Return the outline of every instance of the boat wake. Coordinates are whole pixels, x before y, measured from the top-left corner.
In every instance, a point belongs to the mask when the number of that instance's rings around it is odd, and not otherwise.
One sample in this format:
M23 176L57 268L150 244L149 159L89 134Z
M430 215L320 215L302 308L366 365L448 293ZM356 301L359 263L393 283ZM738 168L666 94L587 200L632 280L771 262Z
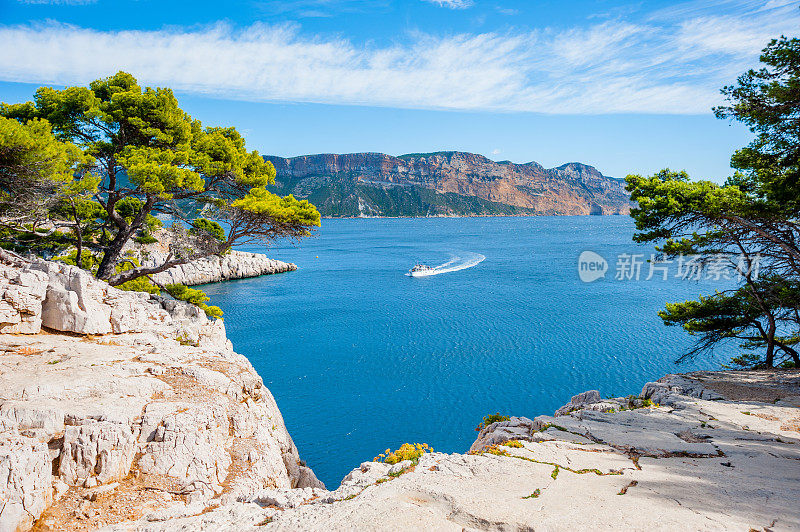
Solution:
M447 262L432 268L431 270L426 272L422 275L415 275L418 276L429 276L458 271L473 267L485 260L485 256L477 253L466 253L459 256L454 256ZM406 275L410 275L408 272Z

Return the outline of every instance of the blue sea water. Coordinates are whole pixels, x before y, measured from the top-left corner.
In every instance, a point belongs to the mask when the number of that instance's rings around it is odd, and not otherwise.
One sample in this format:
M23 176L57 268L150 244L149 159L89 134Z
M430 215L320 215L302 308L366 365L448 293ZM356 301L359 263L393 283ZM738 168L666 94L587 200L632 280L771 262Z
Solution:
M551 413L578 392L598 388L603 396L638 393L644 383L670 372L718 368L721 361L703 358L677 367L674 362L692 343L681 329L665 327L655 313L668 301L682 300L713 291L714 282L676 279L677 265L670 265L670 280L646 279L649 265L643 264L640 280L614 280L617 256L622 253L650 255L652 247L632 243L633 223L628 217L581 217L382 219L326 219L317 235L298 244L284 243L261 252L299 265L296 272L206 286L213 303L224 309L226 328L236 350L248 357L273 393L301 455L327 485L334 489L350 468L404 442L426 442L442 452L466 452L483 415L497 412L531 417ZM417 260L433 266L458 258L455 265L480 254L486 259L473 267L423 278L409 278L405 273ZM607 276L592 283L580 282L577 266L578 255L587 249L599 253L610 263Z

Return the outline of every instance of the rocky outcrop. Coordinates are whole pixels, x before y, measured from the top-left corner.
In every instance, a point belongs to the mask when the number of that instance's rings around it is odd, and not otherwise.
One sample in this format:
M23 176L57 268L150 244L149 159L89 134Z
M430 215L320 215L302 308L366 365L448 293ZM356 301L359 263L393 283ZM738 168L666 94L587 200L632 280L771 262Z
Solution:
M560 416L516 417L484 427L470 454L425 454L417 463L385 464L368 462L353 470L336 491L270 489L237 498L237 502L211 510L178 505L168 510L171 520L161 514L118 525L110 530L147 530L170 531L195 529L280 530L676 530L797 530L800 523L796 502L800 492L800 374L796 371L718 372L668 376L655 383L648 383L640 395L603 400L595 390L576 396ZM661 405L649 402L658 392ZM605 402L605 411L591 408Z
M48 284L47 276L44 272L28 269L6 267L0 270L0 332L13 333L36 333L41 329L42 319L42 302L45 298Z
M496 162L477 154L458 152L438 152L423 154L411 154L398 157L378 153L332 154L308 155L289 159L272 156L264 157L277 168L276 186L279 192L310 199L324 216L414 216L512 214L628 214L631 203L622 181L604 176L593 167L579 163L570 163L548 170L537 163L514 164L508 161Z
M232 351L222 320L210 321L201 310L182 302L118 290L75 267L38 260L28 261L0 251L0 307L4 312L0 335L0 495L5 504L0 507L0 531L24 529L39 518L52 529L71 530L79 521L89 529L133 518L174 502L203 504L271 488L323 487L311 470L302 463L273 398L246 358Z
M223 256L214 256L196 260L183 265L179 265L152 276L155 281L162 285L171 284L183 284L189 286L238 279L256 277L264 275L293 271L297 269L295 264L271 259L262 254L243 252L234 250Z
M189 286L281 273L297 270L296 264L271 259L262 254L231 250L222 256L210 256L172 267L165 271L150 276L153 280L163 286L169 284L183 284ZM171 231L162 228L154 232L156 243L140 244L129 240L124 250L125 254L139 261L141 265L150 267L162 265L167 259L172 241Z

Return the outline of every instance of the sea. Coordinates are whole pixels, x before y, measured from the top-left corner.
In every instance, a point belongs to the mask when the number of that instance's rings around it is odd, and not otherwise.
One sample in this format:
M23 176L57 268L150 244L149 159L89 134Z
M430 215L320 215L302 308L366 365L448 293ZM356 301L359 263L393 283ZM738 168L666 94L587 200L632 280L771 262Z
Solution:
M666 304L714 292L722 281L701 276L683 261L659 262L652 244L635 244L633 220L624 216L563 216L383 219L325 219L314 237L246 249L298 264L294 272L203 286L213 303L223 309L226 329L236 351L247 356L274 395L301 456L330 489L335 489L350 469L406 442L428 443L438 452L467 452L477 434L474 430L485 415L496 413L531 417L552 413L577 393L596 388L604 397L637 394L645 383L669 373L718 368L737 353L719 352L676 365L675 361L692 347L694 339L679 327L666 327L656 313ZM433 276L409 277L406 272L418 262L435 268Z

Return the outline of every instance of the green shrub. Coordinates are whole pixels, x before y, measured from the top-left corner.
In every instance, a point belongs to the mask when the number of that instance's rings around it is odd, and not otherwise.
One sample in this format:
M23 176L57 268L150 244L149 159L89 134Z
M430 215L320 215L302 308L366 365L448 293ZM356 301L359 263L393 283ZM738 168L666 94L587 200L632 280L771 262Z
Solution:
M207 233L220 242L225 242L227 239L225 232L221 225L215 221L210 220L203 218L197 218L192 223L191 233L196 234L203 232Z
M159 294L161 290L146 276L142 276L116 286L118 288L126 291L143 292L153 294ZM133 258L129 258L127 261L116 266L116 272L118 273L129 270L140 265L139 261Z
M152 236L149 231L145 230L140 235L133 238L135 242L143 245L150 244L158 242L159 240Z
M95 273L100 261L97 257L85 249L81 253L81 268ZM65 255L55 257L51 260L62 262L69 265L76 265L77 257L77 250L73 250Z
M221 318L224 312L218 307L214 306L210 306L205 303L211 299L202 291L197 289L193 289L181 284L168 284L164 288L173 298L184 301L199 307L205 312L208 317L213 318Z
M479 431L493 423L503 421L507 421L511 418L505 415L501 415L498 411L496 414L491 414L484 417L482 422L477 426L475 430Z

